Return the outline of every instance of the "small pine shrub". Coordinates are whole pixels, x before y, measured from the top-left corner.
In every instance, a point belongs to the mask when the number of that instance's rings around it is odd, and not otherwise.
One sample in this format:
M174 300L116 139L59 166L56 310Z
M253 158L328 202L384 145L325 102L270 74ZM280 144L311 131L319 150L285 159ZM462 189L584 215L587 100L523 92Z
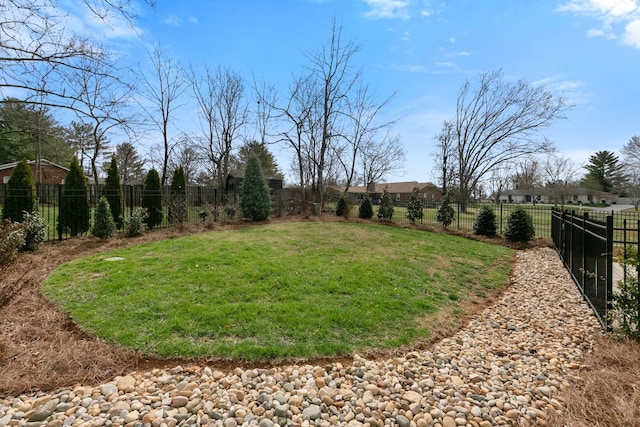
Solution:
M342 216L346 218L348 217L349 211L349 205L347 200L345 196L341 196L338 201L337 203L336 210L336 216Z
M143 195L142 196L142 207L146 209L148 214L145 222L148 228L151 229L161 224L163 219L162 202L162 195L160 179L158 172L154 169L151 169L148 173L145 179Z
M268 186L262 174L259 160L255 155L251 155L248 159L240 191L240 207L243 217L255 221L262 221L267 219L271 212L271 198Z
M518 206L508 215L506 225L505 236L509 241L525 243L530 241L534 237L535 232L532 218L522 207Z
M479 235L491 236L495 236L497 232L497 218L495 213L493 209L489 206L484 205L480 208L474 222L473 227L474 234Z
M442 201L440 206L437 211L435 217L436 222L442 225L443 228L446 229L452 224L455 217L455 212L451 204L450 199L448 194L445 194Z
M24 226L25 242L21 249L24 251L36 251L41 243L45 241L48 225L42 217L37 211L24 213Z
M94 225L92 231L92 235L103 240L108 238L116 234L117 228L110 209L108 200L103 195L99 200L95 213Z
M393 202L386 188L385 187L383 193L377 215L379 219L387 221L391 221L394 213Z
M145 230L145 225L148 215L146 208L137 207L133 209L130 217L124 221L124 228L125 232L128 237L133 237L138 236L143 234Z
M359 207L358 213L358 217L362 219L371 219L373 216L373 209L371 201L369 196L365 195L362 202Z
M419 196L419 189L414 187L408 201L407 212L406 216L413 225L417 221L422 221L423 215L422 203Z
M25 234L24 225L21 223L16 223L6 218L0 225L0 270L13 262L17 257L19 250L25 245Z
M25 159L17 164L6 185L6 194L5 205L3 211L2 219L10 219L14 223L20 223L24 221L24 212L31 212L34 208L35 197L34 196L34 185L32 172Z
M617 291L613 293L612 305L612 309L610 313L611 322L618 325L618 327L623 334L636 339L640 339L640 307L637 305L640 300L640 287L638 283L638 278L636 273L638 268L638 249L632 246L625 248L625 255L619 260L625 272L625 276L626 280L620 280L617 284Z

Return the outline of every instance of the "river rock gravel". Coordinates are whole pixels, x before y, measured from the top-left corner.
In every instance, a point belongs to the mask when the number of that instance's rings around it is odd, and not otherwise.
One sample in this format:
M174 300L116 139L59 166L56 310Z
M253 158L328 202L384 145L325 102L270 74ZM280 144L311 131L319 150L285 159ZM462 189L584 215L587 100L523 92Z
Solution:
M275 426L364 426L435 427L545 426L550 413L564 409L560 391L576 379L583 355L591 349L591 339L601 332L599 326L553 249L537 248L518 253L512 274L512 284L495 304L473 317L465 328L436 344L428 351L415 351L387 360L368 360L355 354L351 364L332 363L320 366L294 365L274 368L222 371L213 366L177 366L173 368L130 373L98 386L76 386L50 393L0 398L0 426L48 426L142 427L207 426L234 427L242 425Z

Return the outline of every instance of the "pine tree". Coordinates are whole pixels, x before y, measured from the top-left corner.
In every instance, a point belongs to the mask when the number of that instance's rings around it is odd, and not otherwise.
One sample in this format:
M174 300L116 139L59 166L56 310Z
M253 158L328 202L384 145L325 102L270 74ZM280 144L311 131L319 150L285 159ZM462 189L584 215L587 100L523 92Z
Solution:
M520 206L517 206L509 215L507 218L507 223L505 232L505 236L509 241L526 243L534 237L535 231L532 218L526 210Z
M77 158L73 157L70 167L63 186L61 203L59 211L58 226L58 232L61 239L63 231L68 229L72 237L74 237L88 231L90 227L90 212L89 203L87 195L87 182L78 162Z
M170 189L170 202L168 212L168 220L173 225L179 226L186 222L187 218L186 191L186 180L184 170L182 166L179 166L174 172L171 182Z
M268 186L262 174L259 159L254 156L250 156L247 161L244 178L241 186L240 195L240 207L244 218L250 219L256 221L262 221L267 219L271 212L271 200Z
M25 159L17 164L7 184L5 205L3 211L2 219L11 219L12 222L24 222L24 213L31 213L34 208L34 185L32 172Z
M394 212L393 203L391 197L385 187L381 200L380 205L377 216L380 219L388 221L392 220Z
M92 229L92 236L102 239L106 239L116 234L116 224L112 215L108 200L105 196L100 197L98 205L95 212L94 225Z
M113 219L118 229L122 228L123 220L123 197L119 171L116 157L112 156L109 168L107 170L107 177L104 185L102 188L101 195L105 197L108 201Z
M416 220L422 221L423 215L422 203L419 196L419 188L413 188L412 192L409 198L407 209L407 217L412 224L415 224Z
M358 212L358 217L362 219L371 219L373 216L373 209L372 205L371 200L368 194L365 194L365 195L361 204L360 205Z
M486 205L481 207L478 213L474 222L473 228L474 234L478 235L495 236L497 232L497 227L496 223L497 219L494 211L490 206L486 206Z
M342 216L348 219L350 207L346 197L343 194L338 201L336 207L336 216Z
M145 222L149 229L151 229L161 224L163 219L162 200L162 194L159 174L155 169L151 169L146 176L142 198L142 207L146 209L148 214L146 218Z

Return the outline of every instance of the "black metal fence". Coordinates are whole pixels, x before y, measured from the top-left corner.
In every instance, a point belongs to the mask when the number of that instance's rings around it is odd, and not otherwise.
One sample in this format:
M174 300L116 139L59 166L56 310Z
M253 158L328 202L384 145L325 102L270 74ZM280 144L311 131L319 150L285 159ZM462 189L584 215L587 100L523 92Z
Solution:
M589 303L604 329L608 328L608 317L613 291L613 264L614 220L613 215L607 215L603 221L590 218L587 212L581 214L553 209L552 214L552 238L555 246L565 265L581 292L585 300Z

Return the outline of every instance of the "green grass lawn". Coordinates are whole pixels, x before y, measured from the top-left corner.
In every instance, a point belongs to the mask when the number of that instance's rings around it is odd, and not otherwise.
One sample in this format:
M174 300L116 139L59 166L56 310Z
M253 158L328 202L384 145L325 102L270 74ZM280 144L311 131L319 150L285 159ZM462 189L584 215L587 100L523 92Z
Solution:
M455 310L459 303L476 295L483 296L507 283L512 250L448 235L377 225L345 223L288 223L243 228L235 231L219 231L135 246L94 255L68 263L54 272L42 286L42 291L88 331L106 340L156 356L205 356L242 358L252 360L282 357L307 357L346 354L370 347L386 348L409 343L430 334L430 320L441 310ZM107 260L114 257L125 258L118 261Z

